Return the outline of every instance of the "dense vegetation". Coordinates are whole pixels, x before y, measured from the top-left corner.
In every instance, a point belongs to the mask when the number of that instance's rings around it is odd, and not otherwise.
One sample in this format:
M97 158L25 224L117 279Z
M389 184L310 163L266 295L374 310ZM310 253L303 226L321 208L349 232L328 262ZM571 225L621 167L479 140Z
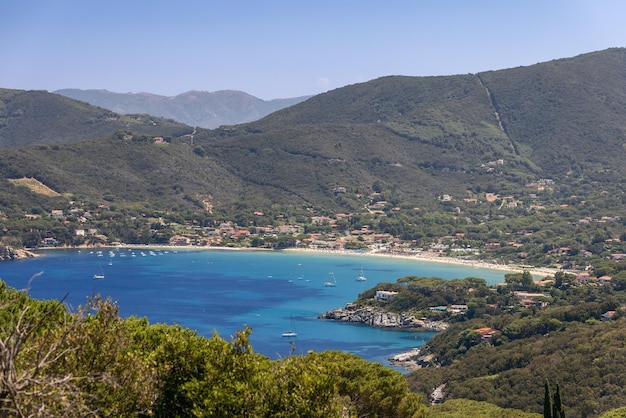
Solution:
M549 381L559 385L567 415L590 417L624 405L626 395L624 377L626 364L622 351L626 335L623 309L626 304L626 265L620 264L610 284L583 280L578 277L559 272L549 281L535 283L527 273L507 274L505 285L490 288L478 278L448 281L437 278L409 277L398 279L397 283L382 283L360 295L357 303L379 305L388 310L435 320L446 320L451 324L449 329L438 334L423 347L421 355L428 358L429 367L411 373L408 378L412 388L427 396L439 385L445 384L446 397L484 401L502 407L538 413L542 411L544 382ZM391 301L373 301L375 290L387 290L399 292ZM465 306L465 310L454 312L454 306Z
M513 409L501 408L491 404L484 402L473 401L465 399L453 399L442 404L438 404L429 409L428 414L428 418L463 418L470 417L493 418L539 418L544 415L525 412Z

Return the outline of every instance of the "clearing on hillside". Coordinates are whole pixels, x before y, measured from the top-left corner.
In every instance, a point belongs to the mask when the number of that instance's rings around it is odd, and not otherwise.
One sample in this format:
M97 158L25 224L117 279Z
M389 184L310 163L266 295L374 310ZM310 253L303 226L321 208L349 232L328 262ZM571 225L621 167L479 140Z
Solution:
M28 188L32 191L36 193L48 196L59 196L60 194L42 183L34 178L28 178L24 177L19 179L9 179L10 182L19 186L23 186Z

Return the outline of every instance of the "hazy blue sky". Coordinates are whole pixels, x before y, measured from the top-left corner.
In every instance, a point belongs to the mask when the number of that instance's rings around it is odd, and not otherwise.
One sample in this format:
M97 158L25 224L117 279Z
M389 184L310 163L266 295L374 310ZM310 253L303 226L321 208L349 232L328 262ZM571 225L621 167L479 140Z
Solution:
M57 90L63 88L102 89L118 92L149 92L171 96L190 90L218 91L228 89L241 90L263 99L309 95L387 75L429 76L469 73L515 67L615 47L626 47L626 2L622 0L498 0L400 0L396 1L330 0L301 1L295 0L167 0L93 0L5 0L0 8L0 88Z

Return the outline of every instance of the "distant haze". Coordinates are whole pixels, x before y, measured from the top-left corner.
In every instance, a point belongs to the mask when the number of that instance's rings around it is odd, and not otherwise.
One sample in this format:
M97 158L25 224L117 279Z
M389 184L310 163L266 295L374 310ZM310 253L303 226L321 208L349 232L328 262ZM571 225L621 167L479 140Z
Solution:
M311 96L270 100L262 100L244 92L232 90L226 90L214 92L196 91L190 91L171 97L147 93L118 93L102 90L63 89L53 92L61 95L107 109L122 114L148 114L172 119L190 126L212 129L224 125L232 125L255 121L273 112L294 105L307 99Z

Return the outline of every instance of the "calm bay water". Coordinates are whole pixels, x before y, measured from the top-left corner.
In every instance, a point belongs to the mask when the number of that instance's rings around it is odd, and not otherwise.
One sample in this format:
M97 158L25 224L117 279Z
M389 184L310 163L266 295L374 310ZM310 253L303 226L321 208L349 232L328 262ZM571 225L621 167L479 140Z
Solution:
M66 302L72 308L85 303L87 297L96 294L111 298L118 303L121 315L147 317L151 323L176 323L195 330L201 335L209 337L217 332L226 339L247 325L252 327L251 343L255 351L272 358L285 357L291 353L290 340L294 341L296 353L304 353L308 351L339 350L356 354L368 360L385 363L390 356L423 345L434 333L386 330L316 319L318 315L333 308L342 307L356 299L359 294L381 282L394 282L397 278L411 275L451 279L471 276L484 278L490 285L503 281L504 273L500 271L416 260L358 255L292 252L202 250L183 249L173 250L124 249L110 251L46 250L36 259L0 263L0 278L16 289L25 289L31 277L43 272L32 280L29 293L38 299L61 299L67 294ZM293 323L299 334L294 340L281 336ZM329 280L329 272L333 272L337 282L336 287L325 287L323 283ZM367 279L364 283L354 280L362 268ZM93 275L102 271L106 278L94 281Z

